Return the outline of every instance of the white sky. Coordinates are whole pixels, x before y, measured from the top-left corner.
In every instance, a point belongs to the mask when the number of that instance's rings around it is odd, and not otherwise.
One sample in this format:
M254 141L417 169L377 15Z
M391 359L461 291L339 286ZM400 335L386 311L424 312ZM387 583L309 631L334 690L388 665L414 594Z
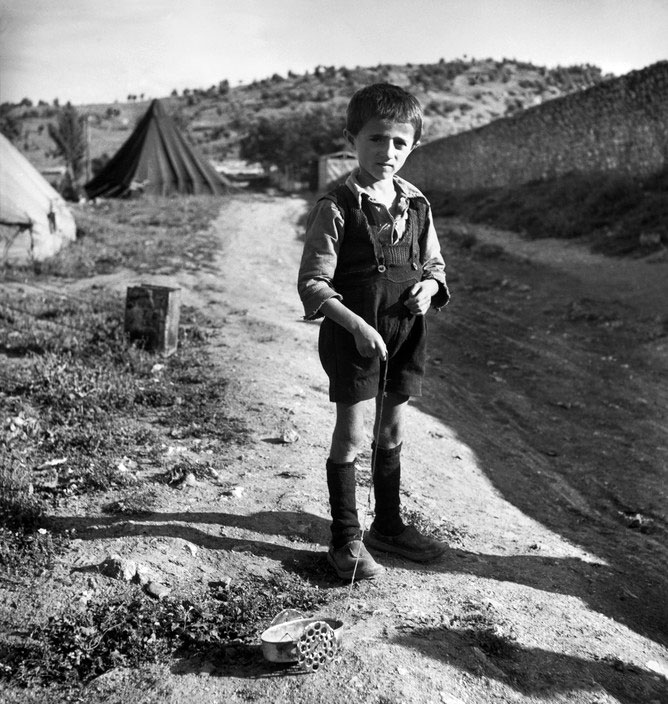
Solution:
M19 102L23 97L74 103L124 101L129 93L159 98L184 88L207 88L227 78L232 86L280 73L312 71L316 65L374 66L380 63L427 63L464 57L501 59L507 57L549 66L591 63L616 76L668 58L668 0L0 0L0 101Z

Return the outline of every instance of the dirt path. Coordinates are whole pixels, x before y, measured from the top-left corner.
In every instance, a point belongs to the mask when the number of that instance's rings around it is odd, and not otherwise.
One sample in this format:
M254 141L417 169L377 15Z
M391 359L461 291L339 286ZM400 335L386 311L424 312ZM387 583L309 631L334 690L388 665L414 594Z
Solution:
M455 299L446 311L430 318L431 355L427 394L409 407L403 506L446 536L452 548L440 562L425 567L389 557L380 557L389 570L380 584L360 584L350 592L329 573L324 559L328 520L324 466L333 416L316 352L317 324L303 322L294 283L301 249L297 222L306 204L298 198L235 196L226 203L217 222L222 244L218 273L181 279L185 303L199 307L220 326L211 340L222 375L230 379L231 412L249 424L254 440L247 449L230 448L225 481L240 490L223 492L212 482L165 494L163 512L146 521L89 522L72 558L93 564L111 551L121 551L161 572L164 579L181 588L281 567L313 579L340 597L328 615L344 619L344 648L339 659L315 675L299 676L256 663L240 667L190 660L163 674L175 702L337 702L482 704L502 702L647 703L668 702L668 618L665 595L667 552L666 469L668 465L666 320L655 296L665 292L666 264L633 263L633 278L649 288L618 291L621 274L632 269L626 262L592 262L567 244L532 245L453 222L440 224ZM92 684L91 693L115 702L123 672ZM361 509L366 505L368 476L362 475L358 498ZM175 442L174 452L198 453Z

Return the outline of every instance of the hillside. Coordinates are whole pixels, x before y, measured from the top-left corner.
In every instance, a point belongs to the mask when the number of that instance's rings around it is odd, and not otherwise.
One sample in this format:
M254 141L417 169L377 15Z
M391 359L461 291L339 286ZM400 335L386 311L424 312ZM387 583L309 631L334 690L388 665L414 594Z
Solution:
M249 124L262 118L276 117L296 109L327 108L328 113L343 115L347 101L356 88L375 82L386 81L411 89L424 105L427 119L424 142L474 128L527 107L591 86L603 80L601 70L591 65L548 68L514 60L462 60L429 64L381 65L374 67L341 68L318 66L311 72L299 75L291 73L286 77L276 74L263 80L233 87L224 79L207 89L193 89L163 97L168 110L187 132L191 140L214 162L238 157L239 143ZM147 108L149 96L128 96L128 102L76 106L81 113L89 115L91 159L112 155L127 138L138 118ZM17 126L17 145L39 169L51 168L61 163L51 155L53 147L45 124L54 119L57 107L41 102L36 106L26 99L19 105L0 105L0 121L13 120Z

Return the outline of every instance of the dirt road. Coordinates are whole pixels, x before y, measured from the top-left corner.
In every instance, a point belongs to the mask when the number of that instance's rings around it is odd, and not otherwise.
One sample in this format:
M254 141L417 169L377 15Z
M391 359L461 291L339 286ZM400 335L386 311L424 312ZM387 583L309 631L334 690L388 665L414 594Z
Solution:
M336 661L314 675L302 676L256 663L231 668L223 663L187 661L161 676L170 683L172 702L338 702L479 704L504 702L645 703L668 702L668 650L666 473L668 468L668 312L665 308L668 264L594 259L575 246L556 242L527 244L508 235L451 222L439 222L453 296L450 307L430 317L431 353L425 397L410 403L405 451L404 508L447 539L451 549L439 563L423 566L381 555L388 572L379 584L340 585L326 569L327 503L324 466L333 418L316 352L317 324L304 322L294 283L301 249L299 220L307 204L299 198L238 195L227 201L216 224L221 236L218 270L181 278L185 303L201 308L219 327L211 340L221 372L230 379L231 412L249 424L254 442L241 452L230 448L227 479L241 490L222 497L217 487L200 485L170 500L151 524L151 540L142 540L142 521L89 531L83 550L90 562L131 542L134 558L158 568L175 585L284 568L316 580L338 598L330 614L344 620L344 648ZM118 675L93 684L91 690L111 703L119 690ZM368 474L361 472L358 501L362 510L367 500ZM197 555L178 547L185 539L198 545ZM631 267L635 285L626 284Z

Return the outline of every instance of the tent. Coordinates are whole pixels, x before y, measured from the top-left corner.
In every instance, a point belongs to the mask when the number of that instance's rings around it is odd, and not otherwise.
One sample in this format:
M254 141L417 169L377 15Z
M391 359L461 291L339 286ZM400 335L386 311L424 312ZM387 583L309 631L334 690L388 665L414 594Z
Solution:
M131 135L102 170L84 186L89 198L102 197L123 197L136 191L156 195L187 194L205 194L218 195L224 193L228 184L196 150L190 146L166 112L159 100L153 100Z
M317 190L322 191L331 188L338 183L346 178L349 173L357 167L358 163L357 158L355 154L347 151L338 152L320 156L318 162L318 181Z
M62 246L76 237L76 227L73 215L64 200L28 160L0 133L0 248L0 260L5 263L21 264L46 259L59 251Z

